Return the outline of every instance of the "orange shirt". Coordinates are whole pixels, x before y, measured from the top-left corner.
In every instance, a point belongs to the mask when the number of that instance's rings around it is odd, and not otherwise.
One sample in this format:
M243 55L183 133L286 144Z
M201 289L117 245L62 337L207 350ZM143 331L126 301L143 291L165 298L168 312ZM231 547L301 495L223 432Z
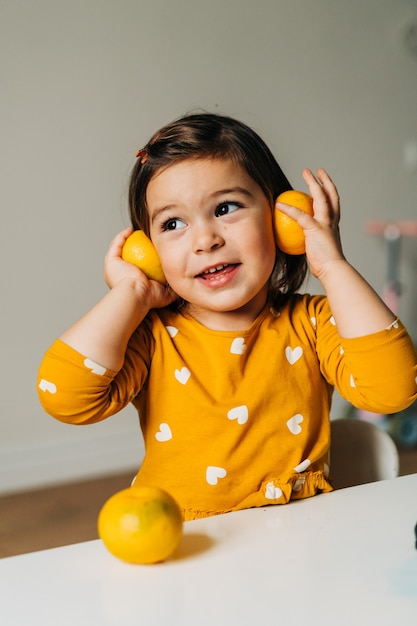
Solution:
M96 422L116 413L131 401L138 410L145 444L145 456L135 480L164 488L178 500L186 519L274 503L279 504L332 489L329 481L330 411L333 386L356 407L387 414L403 409L417 397L417 367L414 347L400 321L380 333L354 339L340 339L325 296L294 296L278 313L266 306L250 328L240 331L213 331L203 326L186 313L174 313L167 310L152 311L131 337L123 368L118 372L109 371L57 340L49 350L40 367L38 387L41 402L46 410L58 419L75 424Z

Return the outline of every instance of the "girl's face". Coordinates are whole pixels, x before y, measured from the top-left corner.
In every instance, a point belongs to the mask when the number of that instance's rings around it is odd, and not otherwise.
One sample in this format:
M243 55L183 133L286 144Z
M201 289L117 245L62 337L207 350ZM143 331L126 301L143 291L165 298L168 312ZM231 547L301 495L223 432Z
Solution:
M206 327L222 330L247 327L252 323L266 302L269 278L275 264L276 248L273 232L271 206L260 188L244 169L227 160L204 159L200 160L185 160L158 172L149 182L146 197L150 221L150 236L158 252L167 281L175 292L188 303L187 310Z

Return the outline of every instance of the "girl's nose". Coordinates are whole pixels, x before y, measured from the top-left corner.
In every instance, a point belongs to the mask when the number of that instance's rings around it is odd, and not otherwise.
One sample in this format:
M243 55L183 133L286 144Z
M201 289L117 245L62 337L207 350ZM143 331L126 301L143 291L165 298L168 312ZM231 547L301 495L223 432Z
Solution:
M199 253L210 252L215 250L223 246L225 242L221 234L215 229L206 226L198 229L194 234L193 245L193 249L194 253Z

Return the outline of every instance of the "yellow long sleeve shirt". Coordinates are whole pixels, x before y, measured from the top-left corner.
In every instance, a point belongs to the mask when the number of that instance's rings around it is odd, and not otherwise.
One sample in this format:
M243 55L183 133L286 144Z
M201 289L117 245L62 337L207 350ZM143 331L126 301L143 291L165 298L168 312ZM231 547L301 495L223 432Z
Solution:
M330 408L334 385L350 403L363 409L384 413L396 412L411 404L417 397L417 358L412 342L399 321L379 333L354 339L340 338L325 296L294 296L278 313L267 305L249 329L242 331L213 331L203 326L186 313L174 313L168 310L152 311L134 333L129 343L123 367L119 372L110 371L57 340L46 353L39 371L38 389L41 402L46 411L58 419L73 424L93 423L113 415L132 401L138 411L145 444L145 456L136 478L139 483L156 485L167 490L177 499L187 519L273 503L277 504L331 490L329 478Z

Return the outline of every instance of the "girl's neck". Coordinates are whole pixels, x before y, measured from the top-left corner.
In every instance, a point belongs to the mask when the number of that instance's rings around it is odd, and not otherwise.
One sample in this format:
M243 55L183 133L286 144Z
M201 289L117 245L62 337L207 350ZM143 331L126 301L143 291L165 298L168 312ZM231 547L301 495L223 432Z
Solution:
M248 329L252 325L266 305L267 297L261 302L254 303L233 311L216 311L203 309L199 307L195 307L189 303L185 305L184 309L187 313L201 324L210 330L223 331L242 331Z

